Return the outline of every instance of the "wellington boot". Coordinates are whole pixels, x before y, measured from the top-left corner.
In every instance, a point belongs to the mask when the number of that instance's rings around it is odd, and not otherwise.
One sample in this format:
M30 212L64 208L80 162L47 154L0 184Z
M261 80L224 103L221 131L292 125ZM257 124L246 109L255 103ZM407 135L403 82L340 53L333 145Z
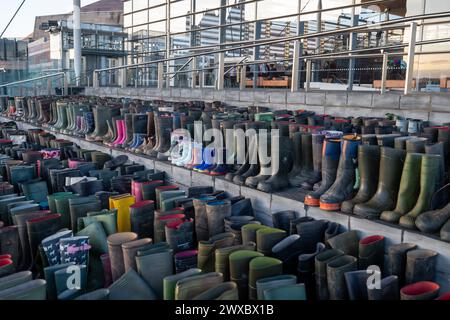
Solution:
M388 148L381 148L380 171L378 182L378 188L376 193L368 202L355 205L354 210L354 214L370 219L378 218L383 211L393 210L396 205L396 199L399 189L401 175L406 154L404 150Z
M222 274L214 272L210 272L198 275L195 275L179 280L176 285L175 292L175 300L190 300L204 292L219 285L223 282Z
M0 260L0 278L3 277L10 275L15 273L15 269L13 261L9 258L3 258L1 259Z
M338 235L328 240L329 245L334 249L341 250L344 254L353 256L354 257L359 257L359 241L357 233L354 229L353 231L348 231Z
M242 178L246 178L245 181L245 185L252 188L256 188L259 183L264 181L271 177L271 163L270 159L271 145L271 140L270 135L267 135L267 141L265 151L262 143L257 143L258 161L260 170L257 175L248 176L245 174L241 176L236 176L240 178L239 182L241 182ZM264 158L269 156L269 159Z
M302 189L309 190L313 190L313 185L321 181L322 163L322 153L325 136L321 134L312 134L312 150L313 166L313 170L311 174L311 177L306 179L306 181L301 184Z
M313 299L317 296L316 289L315 274L314 276L315 270L315 258L322 252L327 249L324 243L318 243L314 252L310 253L304 253L299 255L297 261L298 259L297 268L297 276L300 283L304 283L307 295L309 299Z
M302 222L297 223L296 228L297 226L297 234L300 235L305 252L306 253L310 253L315 251L318 243L324 242L324 234L327 229L329 221L325 220L301 221Z
M117 233L117 209L108 210L104 209L102 211L94 212L88 212L86 217L82 218L83 227L87 227L90 224L94 222L99 222L102 226L108 236L112 234Z
M348 136L344 138L343 146L335 181L331 187L326 192L320 196L320 209L328 211L338 211L341 207L341 203L353 196L354 190L353 188L356 181L355 172L355 160L357 157L358 147L361 143L360 137Z
M410 284L415 283L421 281L429 281L433 280L436 272L437 252L431 250L421 249L414 249L416 250L411 250L406 253L406 267L405 276L406 284Z
M232 216L224 219L225 225L225 232L230 232L234 234L235 236L235 240L233 244L234 245L238 245L243 243L242 240L242 228L244 225L251 224L262 224L258 221L254 219L256 218L252 216Z
M261 172L260 162L259 161L260 157L259 151L260 147L258 143L258 137L256 133L247 137L247 146L248 150L247 154L248 168L243 172L236 172L234 176L232 181L236 184L240 185L244 185L246 180L251 177L257 177ZM249 126L247 126L247 132L250 130L254 130ZM268 173L268 169L266 166L264 173Z
M403 287L400 291L400 300L433 300L437 298L439 294L440 286L436 283L429 281L420 281Z
M99 300L109 300L109 291L110 290L102 288L104 289L98 289L88 293L83 294L74 299L76 300L86 300L90 301Z
M241 229L242 243L244 244L248 242L252 242L256 243L257 238L256 234L258 230L263 228L267 228L268 227L260 224L246 224L248 225L244 225Z
M272 248L279 242L284 239L287 235L286 231L279 229L267 227L259 229L256 233L256 237L257 251L260 252L266 256L270 256L272 253Z
M384 269L384 247L385 245L384 236L375 235L373 236L365 237L359 241L359 256L358 263L359 269L364 270L371 266L376 265L382 270Z
M182 220L186 218L184 214L183 215L183 210L176 209L166 212L160 212L156 210L154 220L154 243L166 242L166 225L167 225L173 222Z
M114 197L110 197L110 209L114 209L114 208L118 209L117 221L118 231L121 232L128 232L131 230L130 207L132 205L135 203L135 197L129 194L125 194Z
M270 193L278 191L283 189L289 186L288 175L293 165L293 147L292 142L289 138L281 136L277 136L272 134L272 143L271 160L272 174L270 178L262 182L258 183L257 189L266 192Z
M38 255L38 248L42 241L44 239L60 230L62 226L61 215L59 214L52 214L41 217L28 220L26 222L29 242L31 259L32 259L32 266L34 266L36 262L35 256L36 258Z
M368 294L367 281L370 275L366 269L361 270L346 272L344 276L345 276L346 290L347 288L348 296L349 300L368 300Z
M216 249L215 254L215 271L223 274L224 282L230 280L229 267L229 256L234 252L241 250L247 250L256 251L256 244L253 242L247 242L249 243Z
M2 291L19 285L32 280L32 273L29 271L24 271L20 272L14 273L13 274L6 276L1 277L0 280L0 291Z
M368 300L399 300L399 288L398 277L394 276L389 276L382 279L380 283L380 288L367 289Z
M248 289L249 273L249 264L251 260L257 257L264 257L261 253L255 251L247 250L238 250L238 251L231 253L229 257L230 271L230 280L235 282L238 287L239 297L242 301L248 299L249 293Z
M149 248L151 248L152 243L152 239L148 238L142 238L144 239L135 240L124 243L122 245L123 256L125 272L127 272L131 269L133 269L137 272L137 267L136 263L135 258L137 254L138 250L145 250Z
M60 240L65 238L69 238L73 237L73 232L70 230L64 230L49 236L42 240L41 244L43 250L45 254L45 257L43 257L44 262L50 266L57 265L62 263L61 258Z
M348 294L345 282L345 273L348 272L357 270L357 258L348 255L344 255L331 261L327 265L327 280L330 300L344 300L348 298Z
M114 282L118 279L123 275L125 271L124 260L123 255L122 244L133 241L137 240L137 234L130 232L126 232L122 233L118 233L111 235L107 238L109 255L111 263L112 277Z
M173 274L174 266L174 262L173 251L165 247L160 247L153 250L143 251L144 255L143 256L139 250L136 260L138 271L141 276L145 281L155 292L159 300L162 299L164 295L164 287L163 280L164 278Z
M225 231L224 219L231 216L231 202L227 200L220 200L218 201L210 201L205 204L206 215L208 224L208 228L209 238L210 238Z
M209 239L208 220L207 221L206 204L207 202L215 200L215 197L207 196L202 196L193 200L193 204L195 209L195 229L198 242Z
M425 146L428 139L424 138L414 138L406 141L406 151L409 153L425 153Z
M386 271L387 275L393 275L398 277L398 282L401 287L405 284L405 275L407 258L407 254L410 250L414 250L417 246L411 243L402 243L400 244L393 245L388 248L388 261Z
M308 133L295 132L292 136L292 141L294 150L293 161L293 167L289 174L289 182L291 186L296 187L300 187L303 182L307 179L311 177L313 170L313 162L312 139L312 135Z
M417 201L417 198L420 192L420 174L422 159L422 154L414 153L407 153L401 178L396 207L393 211L383 211L379 219L390 222L397 223L401 217L413 209Z
M252 205L251 199L241 197L243 198L235 199L238 201L234 201L233 202L231 198L230 201L232 201L231 213L232 216L252 216L254 215L254 211Z
M214 287L209 289L194 297L193 300L239 300L238 291L236 283L232 282L224 282Z
M0 291L0 300L46 300L46 281L41 279L36 280L32 280L10 288Z
M270 300L307 300L306 286L302 283L298 283L300 284L284 285L274 288L268 289L264 291L265 299Z
M47 196L47 200L49 205L49 210L53 213L57 213L56 204L55 200L59 197L69 196L73 194L70 192L63 192L61 193L56 193Z
M76 264L72 262L70 263L66 263L58 264L44 268L43 272L46 283L47 299L52 300L56 300L57 298L57 293L55 277L55 273L60 270L66 270L68 266L73 266Z
M326 139L323 146L322 167L322 181L320 187L316 190L307 194L304 201L306 206L311 206L318 207L320 197L332 186L335 181L341 152L341 144L340 140L334 139Z
M167 223L165 226L165 238L171 249L176 253L188 250L192 250L194 247L194 224L192 219L180 219Z
M256 281L257 293L257 300L268 300L265 295L265 291L271 289L283 286L296 284L297 282L297 278L293 275L279 275L277 276L269 277L260 279Z
M150 200L143 200L145 201L138 202L130 206L131 231L136 233L140 238L144 238L148 237L153 239L154 235L154 227L153 223L154 219L154 201Z
M215 250L217 249L231 246L234 242L234 233L224 233L218 234L212 237L207 241L199 241L198 248L198 268L202 269L202 271L207 272L212 272L215 268Z
M284 211L273 213L272 215L272 219L274 227L277 228L284 230L288 233L290 232L290 225L291 221L297 219L299 216L297 212L292 210L286 210L288 211Z
M108 253L107 235L101 223L99 222L93 222L88 225L83 229L82 229L75 235L80 236L89 236L89 244L91 247L91 252L92 252L98 255Z
M198 254L198 250L190 250L186 251L180 252L174 255L175 271L177 273L183 272L190 269L195 268L197 268Z
M118 279L108 288L109 292L109 300L157 300L158 297L152 288L146 283L142 277L140 277L136 271L132 269L125 273Z
M271 248L271 256L280 260L283 262L283 267L284 273L288 274L292 274L296 272L298 257L300 254L305 252L304 246L300 236L296 234L295 235L291 235L283 239L276 244ZM263 228L259 230L264 230Z
M75 194L66 193L62 194L63 193L57 193L61 195L54 197L55 201L56 211L55 213L57 213L61 214L62 223L62 227L67 228L71 228L71 220L70 209L69 200L78 198L79 196Z
M178 281L183 280L183 279L201 274L201 270L197 268L193 268L177 274L173 275L167 276L163 279L164 291L164 300L175 300L175 289Z
M248 268L249 270L249 279L248 283L249 293L249 300L257 300L257 293L256 282L260 279L281 275L283 271L282 266L282 262L278 259L267 257L257 257L250 260Z
M71 228L74 232L78 232L78 222L79 218L87 217L87 212L93 212L101 210L101 205L99 200L94 196L90 196L88 197L81 197L73 198L69 199L69 205L71 224Z
M444 225L440 231L440 238L445 241L450 242L450 218Z
M442 174L439 170L441 166L441 156L426 154L428 155L423 155L421 169L420 188L420 192L415 205L414 208L405 215L400 218L399 223L403 227L411 229L416 229L415 221L422 213L431 209L432 198L435 191L440 187L439 182Z
M359 203L367 202L375 194L378 183L379 170L380 154L380 150L379 146L363 145L358 146L358 166L360 181L359 189L356 195L353 199L343 202L341 206L341 211L348 214L352 214L354 206Z

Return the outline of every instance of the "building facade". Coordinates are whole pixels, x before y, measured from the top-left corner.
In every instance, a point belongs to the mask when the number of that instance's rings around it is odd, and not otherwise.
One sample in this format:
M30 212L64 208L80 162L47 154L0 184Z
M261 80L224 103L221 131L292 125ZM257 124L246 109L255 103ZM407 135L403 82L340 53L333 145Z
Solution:
M314 56L359 50L368 55L380 53L382 49L389 54L387 79L394 90L405 82L407 62L405 43L409 42L411 31L408 23L393 24L387 29L379 26L380 23L392 23L396 20L419 15L438 13L450 11L450 2L439 0L297 0L291 1L270 0L124 0L124 25L127 35L128 64L204 52L204 56L190 63L195 63L194 69L212 70L209 82L214 84L218 61L218 54L207 55L207 51L226 47L230 49L225 54L225 60L231 62L225 66L228 71L239 57L248 62L265 62L248 66L245 81L253 80L253 86L264 86L289 87L295 41L287 41L235 50L231 49L233 43L239 44L249 40L268 39L273 40L295 36L307 36L300 40L300 57ZM450 26L443 18L442 22L430 24L428 20L418 26L416 39L421 45L416 46L416 57L414 63L413 86L415 91L447 91L450 84L449 41L434 41L448 37ZM320 88L346 89L349 85L375 91L381 79L383 58L376 55L354 59L345 58L311 59L312 63L312 83ZM185 73L187 61L177 60L166 65L166 72L171 75L181 68ZM352 33L336 33L339 29L366 25L365 30ZM304 81L305 66L301 62L300 75L300 87ZM171 81L172 86L186 86L190 81ZM234 86L236 81L228 81L225 85ZM224 74L236 76L233 70ZM320 33L321 37L313 37L314 33ZM270 82L274 78L284 81ZM155 81L147 81L148 86ZM179 72L174 79L181 77Z

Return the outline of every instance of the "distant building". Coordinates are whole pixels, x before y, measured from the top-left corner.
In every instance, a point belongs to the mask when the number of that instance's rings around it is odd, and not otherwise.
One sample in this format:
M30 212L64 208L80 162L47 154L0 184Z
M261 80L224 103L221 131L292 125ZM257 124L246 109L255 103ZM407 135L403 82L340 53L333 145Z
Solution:
M27 42L19 40L4 38L6 39L0 39L0 83L4 84L5 83L17 81L23 79L27 76L27 63L28 57Z

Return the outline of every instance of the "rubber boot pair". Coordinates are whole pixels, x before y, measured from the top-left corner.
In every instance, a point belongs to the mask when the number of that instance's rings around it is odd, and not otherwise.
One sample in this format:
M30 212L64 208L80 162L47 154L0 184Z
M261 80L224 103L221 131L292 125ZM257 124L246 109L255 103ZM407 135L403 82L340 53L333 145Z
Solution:
M212 237L207 241L199 241L198 246L198 268L202 269L202 271L209 272L213 271L215 268L215 250L217 249L231 246L234 242L234 233L222 233L216 235Z
M135 204L135 199L133 195L127 194L123 194L110 198L110 209L118 209L117 216L117 220L118 232L129 232L131 229L130 206Z

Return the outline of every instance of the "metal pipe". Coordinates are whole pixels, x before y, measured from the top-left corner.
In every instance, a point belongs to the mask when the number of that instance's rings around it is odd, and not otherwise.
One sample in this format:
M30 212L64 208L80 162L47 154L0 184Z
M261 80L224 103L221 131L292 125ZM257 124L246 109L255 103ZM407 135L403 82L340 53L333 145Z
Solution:
M80 87L81 73L81 59L82 55L81 50L81 7L80 0L73 0L73 30L74 52L74 69L76 81L76 85Z
M286 38L268 40L266 39L246 41L246 43L250 42L250 44L246 44L242 46L215 50L187 55L174 57L169 59L163 59L128 65L96 70L93 72L99 72L145 65L174 60L179 60L193 57L230 51L251 48L269 44L274 44L282 42L314 38L318 36L326 36L366 30L374 28L374 25L367 26L366 24L362 26L344 28L337 30L320 32L320 35L314 33L306 35L285 37ZM378 26L390 26L405 22L411 22L417 20L422 20L442 18L450 15L450 11L439 13L418 15L390 21L380 22Z

